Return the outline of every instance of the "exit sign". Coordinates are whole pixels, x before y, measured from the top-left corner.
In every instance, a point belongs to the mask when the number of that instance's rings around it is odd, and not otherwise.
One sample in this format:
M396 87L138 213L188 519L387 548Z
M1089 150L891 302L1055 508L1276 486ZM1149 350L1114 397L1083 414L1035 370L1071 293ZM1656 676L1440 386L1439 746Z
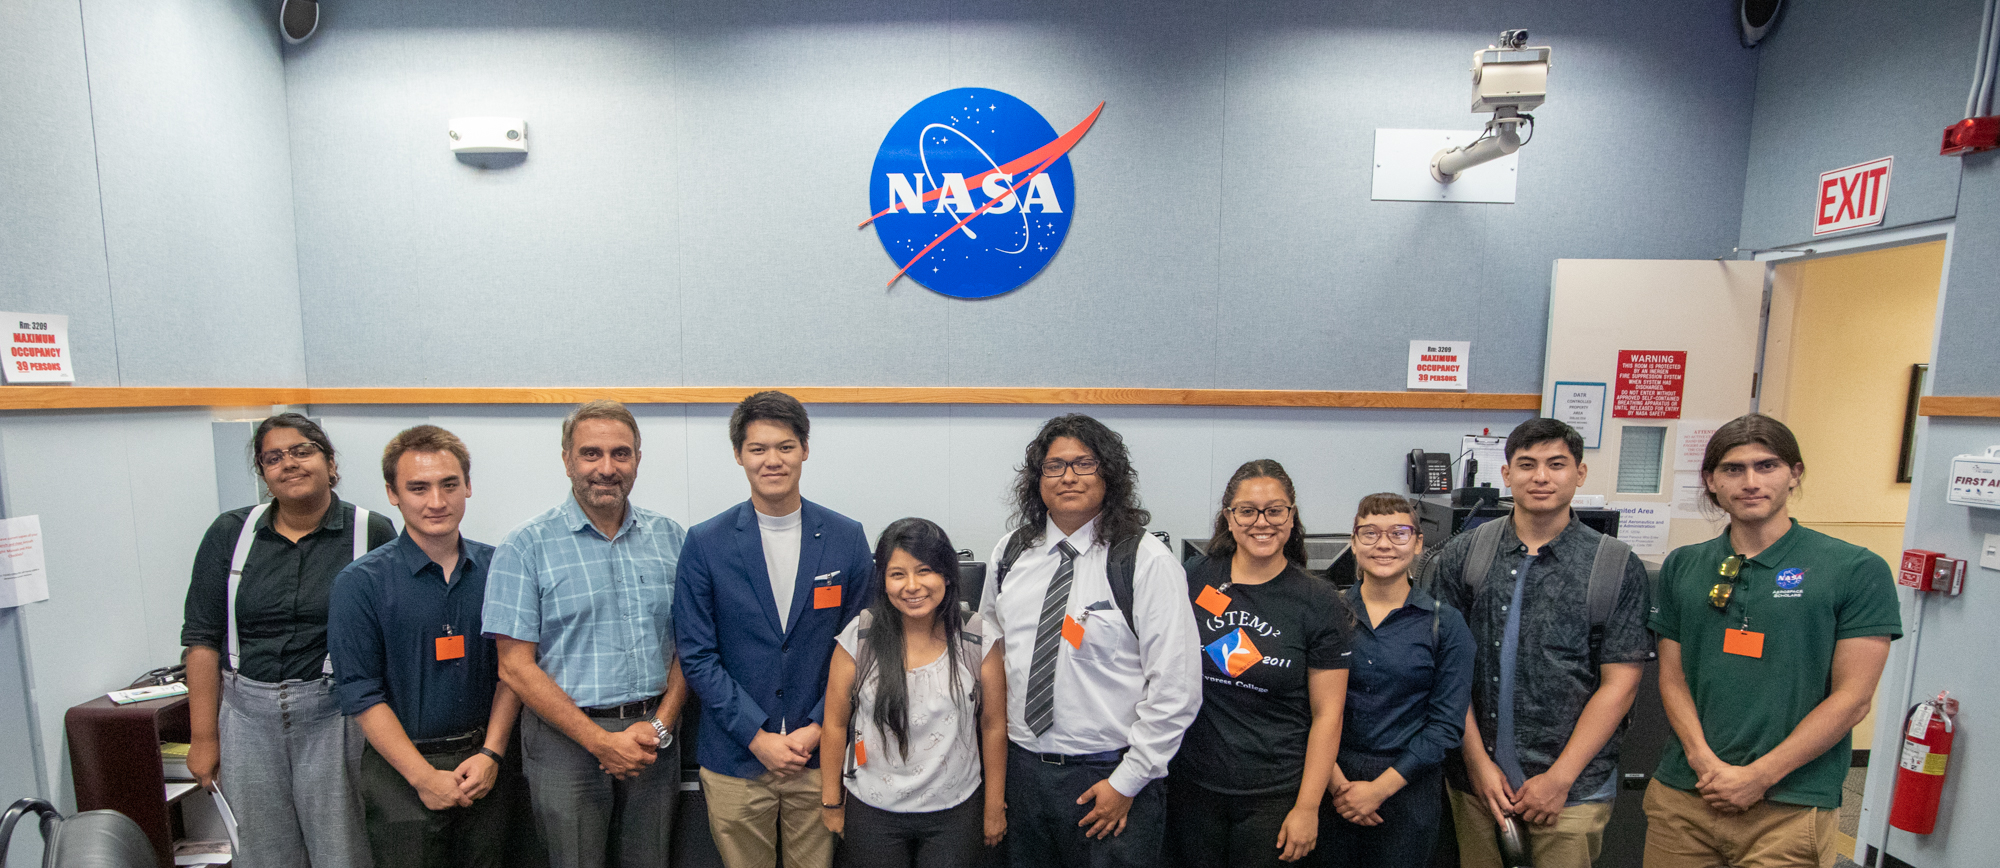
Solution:
M1857 228L1882 224L1889 185L1893 156L1879 159L1821 174L1819 181L1813 234L1817 236Z

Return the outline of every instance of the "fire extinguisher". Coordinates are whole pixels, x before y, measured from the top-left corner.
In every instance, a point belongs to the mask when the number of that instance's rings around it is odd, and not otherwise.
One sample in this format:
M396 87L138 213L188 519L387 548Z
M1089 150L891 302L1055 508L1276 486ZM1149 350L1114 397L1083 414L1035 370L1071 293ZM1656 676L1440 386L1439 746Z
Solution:
M1905 733L1891 808L1890 822L1894 827L1918 834L1930 834L1935 827L1941 791L1954 737L1956 716L1959 703L1944 691L1932 700L1914 705L1905 719Z

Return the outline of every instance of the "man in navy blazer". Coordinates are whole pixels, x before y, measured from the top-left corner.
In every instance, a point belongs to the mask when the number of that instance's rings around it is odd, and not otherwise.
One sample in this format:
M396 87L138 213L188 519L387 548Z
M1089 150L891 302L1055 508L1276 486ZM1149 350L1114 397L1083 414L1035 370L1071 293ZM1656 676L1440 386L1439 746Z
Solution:
M690 529L679 563L674 614L683 673L702 704L697 753L712 835L725 864L733 868L774 865L781 835L786 868L826 868L831 862L835 841L821 819L821 779L817 751L829 663L837 635L865 606L873 568L871 549L859 523L800 497L799 479L808 451L809 420L798 400L779 392L764 391L744 399L731 415L732 448L750 483L751 498Z

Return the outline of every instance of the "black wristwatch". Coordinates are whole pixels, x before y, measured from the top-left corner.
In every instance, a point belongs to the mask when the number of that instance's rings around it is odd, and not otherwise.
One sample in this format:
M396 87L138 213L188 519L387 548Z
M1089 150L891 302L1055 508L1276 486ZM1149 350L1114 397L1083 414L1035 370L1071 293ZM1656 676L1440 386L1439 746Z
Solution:
M649 720L657 735L656 750L664 750L671 746L673 739L673 734L665 724L655 717Z

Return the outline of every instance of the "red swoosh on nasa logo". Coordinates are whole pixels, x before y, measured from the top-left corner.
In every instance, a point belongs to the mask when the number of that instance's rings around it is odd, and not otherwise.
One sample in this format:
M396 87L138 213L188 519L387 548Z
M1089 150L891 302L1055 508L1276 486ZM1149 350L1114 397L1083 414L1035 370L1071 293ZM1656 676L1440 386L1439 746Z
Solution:
M1067 153L1087 132L1101 113L1105 102L1100 102L1090 115L1072 129L1055 140L1021 157L1001 165L997 170L991 170L967 179L968 186L979 186L988 177L997 173L1013 175L1029 168L1054 161ZM900 203L873 215L859 224L857 228L863 228L880 217L898 209ZM943 194L943 189L934 189L921 195L921 202L935 201Z

